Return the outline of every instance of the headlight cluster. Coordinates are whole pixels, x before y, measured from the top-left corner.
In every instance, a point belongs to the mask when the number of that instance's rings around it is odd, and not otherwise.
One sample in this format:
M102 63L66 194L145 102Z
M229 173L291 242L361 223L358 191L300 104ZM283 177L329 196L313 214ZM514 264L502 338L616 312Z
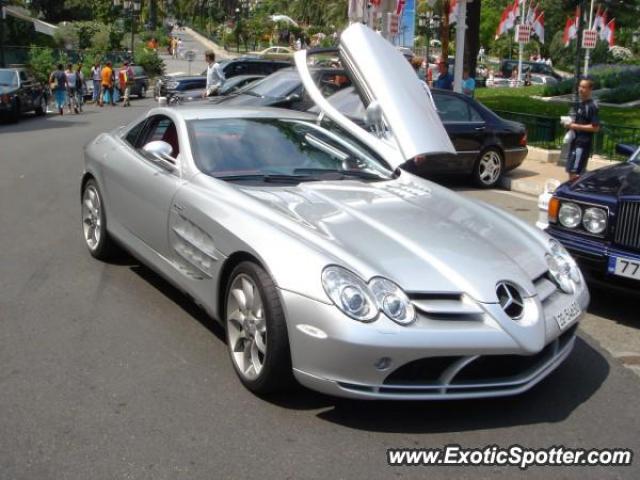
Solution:
M604 208L596 207L584 207L576 203L570 202L563 202L560 207L558 213L557 218L560 224L565 227L570 229L574 229L580 226L590 233L596 235L602 234L606 230L608 221L608 213Z
M344 313L353 319L365 322L375 321L380 310L395 322L404 325L409 324L415 320L415 310L407 295L393 281L377 276L367 283L351 272L339 266L329 266L322 272L322 283L326 293L337 307Z
M553 278L560 288L566 293L575 293L577 285L582 284L582 275L575 261L561 244L556 239L549 239L549 249L550 253L545 254L550 273Z
M171 81L167 83L167 89L171 90L176 89L179 85L179 83L174 81Z

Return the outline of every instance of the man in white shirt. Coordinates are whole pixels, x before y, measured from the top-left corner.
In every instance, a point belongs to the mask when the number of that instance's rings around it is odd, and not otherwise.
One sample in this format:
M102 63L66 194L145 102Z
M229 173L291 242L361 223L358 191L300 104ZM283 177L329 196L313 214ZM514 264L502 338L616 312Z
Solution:
M205 51L205 59L208 63L207 70L206 90L204 96L206 97L211 96L215 93L225 80L225 75L219 63L215 62L215 54L212 50Z

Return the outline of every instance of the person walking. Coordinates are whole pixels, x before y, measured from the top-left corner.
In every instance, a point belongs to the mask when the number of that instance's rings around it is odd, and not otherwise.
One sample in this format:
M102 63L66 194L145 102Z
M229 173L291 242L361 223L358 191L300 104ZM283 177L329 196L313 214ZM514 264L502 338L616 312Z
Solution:
M63 64L58 64L56 69L51 74L49 78L50 87L53 93L55 99L56 107L60 115L63 115L66 98L65 99L67 88L67 78L63 69Z
M65 73L67 81L67 101L68 113L71 113L72 109L77 115L79 112L79 106L77 98L77 76L72 64L68 64Z
M123 107L127 107L130 106L130 95L131 87L134 83L134 73L133 69L130 65L129 61L124 61L122 68L118 71L118 82L124 98Z
M83 65L82 63L78 63L76 71L76 86L78 97L79 109L81 113L83 110L84 100L84 96L86 92L86 83L82 69Z
M94 65L91 69L91 78L93 83L93 87L92 102L97 103L101 97L101 69L100 62L96 61Z
M203 97L208 97L214 95L222 84L226 79L222 68L219 63L215 62L215 52L211 50L207 50L205 53L205 59L208 65L206 72L206 89Z
M103 107L105 100L113 106L115 106L113 95L114 95L113 88L114 83L113 74L112 63L108 61L101 71L101 89L100 106Z
M600 130L600 122L598 114L598 107L592 98L593 81L590 79L582 79L579 84L579 94L580 100L574 120L566 125L566 128L574 132L574 137L571 143L569 154L565 168L568 174L570 182L574 180L585 172L591 152L594 134Z

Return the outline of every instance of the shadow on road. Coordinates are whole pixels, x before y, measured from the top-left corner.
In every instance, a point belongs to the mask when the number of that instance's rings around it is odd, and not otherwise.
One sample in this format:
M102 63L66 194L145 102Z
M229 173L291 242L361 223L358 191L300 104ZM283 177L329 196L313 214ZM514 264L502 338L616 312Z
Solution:
M60 121L51 121L51 118L34 116L27 117L22 117L18 123L4 122L0 122L0 133L17 133L51 129L70 128L81 125L85 125L89 123L85 121L66 120ZM69 116L76 118L81 118L85 113L77 115L69 114ZM55 117L52 113L49 117Z
M591 293L591 302L589 306L589 313L618 323L630 327L635 328L640 330L640 318L638 315L638 300L640 300L640 296L630 297L630 292L623 292L607 288L593 284L589 285Z

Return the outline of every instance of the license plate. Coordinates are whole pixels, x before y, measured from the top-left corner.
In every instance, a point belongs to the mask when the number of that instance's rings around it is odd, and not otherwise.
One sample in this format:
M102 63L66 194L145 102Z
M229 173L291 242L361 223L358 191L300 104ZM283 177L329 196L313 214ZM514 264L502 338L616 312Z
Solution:
M554 315L554 318L558 325L560 330L564 330L568 326L580 315L581 311L580 307L578 306L576 302L572 302L572 303L559 312Z
M640 280L640 261L628 258L622 257L611 257L609 264L609 272L614 274L620 276L637 280Z

